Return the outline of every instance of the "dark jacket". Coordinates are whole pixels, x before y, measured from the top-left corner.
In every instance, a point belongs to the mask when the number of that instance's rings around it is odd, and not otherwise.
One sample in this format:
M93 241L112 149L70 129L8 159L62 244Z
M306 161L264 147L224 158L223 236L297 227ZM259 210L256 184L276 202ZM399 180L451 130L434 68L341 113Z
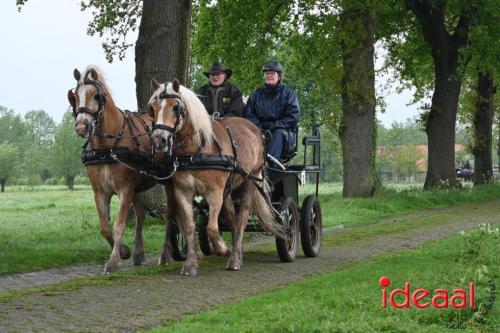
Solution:
M239 89L229 83L226 80L220 87L214 87L209 84L207 84L199 88L197 92L198 96L204 105L207 111L211 115L217 111L222 116L242 116L243 112L243 106L242 94Z
M248 100L244 115L248 119L258 126L262 131L269 130L273 131L276 129L291 129L298 125L300 114L298 99L294 91L279 82L278 86L261 88L252 94Z

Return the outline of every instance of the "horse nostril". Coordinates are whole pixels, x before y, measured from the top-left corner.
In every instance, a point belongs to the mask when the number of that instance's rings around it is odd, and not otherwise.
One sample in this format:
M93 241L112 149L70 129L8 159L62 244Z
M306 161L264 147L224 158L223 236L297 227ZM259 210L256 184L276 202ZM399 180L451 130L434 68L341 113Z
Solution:
M167 143L166 139L163 137L161 139L161 145L162 147L166 147Z

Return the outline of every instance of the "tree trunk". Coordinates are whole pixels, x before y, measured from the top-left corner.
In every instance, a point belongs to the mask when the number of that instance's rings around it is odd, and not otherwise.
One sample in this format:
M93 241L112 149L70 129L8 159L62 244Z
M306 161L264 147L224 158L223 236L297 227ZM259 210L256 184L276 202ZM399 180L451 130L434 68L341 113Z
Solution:
M73 176L67 176L66 179L67 185L69 190L73 190L74 188L74 181L75 177Z
M455 171L455 128L456 116L461 85L461 79L457 70L460 66L463 71L467 65L464 56L459 57L459 50L467 45L469 31L473 17L477 14L474 6L464 7L456 21L455 26L451 27L447 26L446 10L444 1L421 0L405 0L406 4L416 17L422 32L424 41L430 46L434 65L434 90L431 108L426 121L426 129L428 140L428 166L424 189L430 189L436 186L456 186L457 182ZM454 32L451 35L447 29Z
M436 186L456 186L455 159L455 130L458 102L461 86L461 82L457 77L456 66L458 58L458 52L449 53L435 52L434 56L435 70L435 88L432 99L431 109L428 116L426 124L426 131L428 139L428 166L424 189L430 189Z
M184 85L187 80L190 28L191 10L192 4L191 0L149 0L143 2L143 9L138 38L135 48L136 76L136 91L139 110L146 110L148 101L152 93L150 89L150 82L153 77L161 82L170 81L174 78L178 78Z
M493 78L488 74L482 72L478 72L478 82L477 91L478 99L476 105L476 109L473 115L474 139L474 146L473 150L474 158L474 168L475 172L474 177L474 185L482 185L490 182L493 176L492 171L492 133L493 111Z
M353 197L372 196L376 186L376 172L374 163L375 153L375 97L374 74L374 43L375 15L374 11L366 8L346 8L342 14L342 49L343 75L341 84L342 94L342 121L338 131L342 143L343 163L343 197Z
M3 193L4 193L5 189L6 181L6 179L0 179L0 192Z

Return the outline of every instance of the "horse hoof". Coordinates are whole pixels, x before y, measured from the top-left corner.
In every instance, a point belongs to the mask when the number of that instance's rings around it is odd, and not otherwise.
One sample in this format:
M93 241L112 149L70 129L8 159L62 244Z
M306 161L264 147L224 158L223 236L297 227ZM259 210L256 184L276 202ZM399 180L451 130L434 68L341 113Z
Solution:
M130 251L129 247L123 244L122 244L119 251L120 253L120 258L124 260L129 259L131 255L131 251Z
M133 262L134 266L140 266L144 264L145 262L144 252L139 254L135 254L133 258Z
M118 265L107 264L105 265L104 274L109 274L114 272L118 270Z
M186 267L183 267L180 274L184 276L196 276L197 274L197 268L194 266L190 266Z
M241 270L241 263L237 261L233 261L231 260L226 266L226 270L231 271L237 271Z
M174 261L172 257L170 255L166 256L165 255L161 255L158 260L158 265L160 266L167 265L173 262Z

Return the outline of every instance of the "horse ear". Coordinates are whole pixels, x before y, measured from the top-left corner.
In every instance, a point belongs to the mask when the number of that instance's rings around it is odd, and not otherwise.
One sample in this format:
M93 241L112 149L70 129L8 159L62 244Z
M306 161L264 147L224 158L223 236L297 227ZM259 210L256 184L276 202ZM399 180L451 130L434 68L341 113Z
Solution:
M180 83L178 79L176 78L174 78L172 84L172 88L173 86L174 91L178 93L180 88Z
M152 92L154 92L160 87L160 83L156 80L153 77L150 84Z
M70 104L74 109L76 105L76 99L74 94L71 88L69 91L68 89L67 97Z
M97 72L94 68L90 68L90 69L87 76L90 76L91 79L95 81L99 80L98 79L98 75Z
M75 68L73 73L74 77L77 80L75 81L80 81L81 77L81 73L78 71L79 70Z

